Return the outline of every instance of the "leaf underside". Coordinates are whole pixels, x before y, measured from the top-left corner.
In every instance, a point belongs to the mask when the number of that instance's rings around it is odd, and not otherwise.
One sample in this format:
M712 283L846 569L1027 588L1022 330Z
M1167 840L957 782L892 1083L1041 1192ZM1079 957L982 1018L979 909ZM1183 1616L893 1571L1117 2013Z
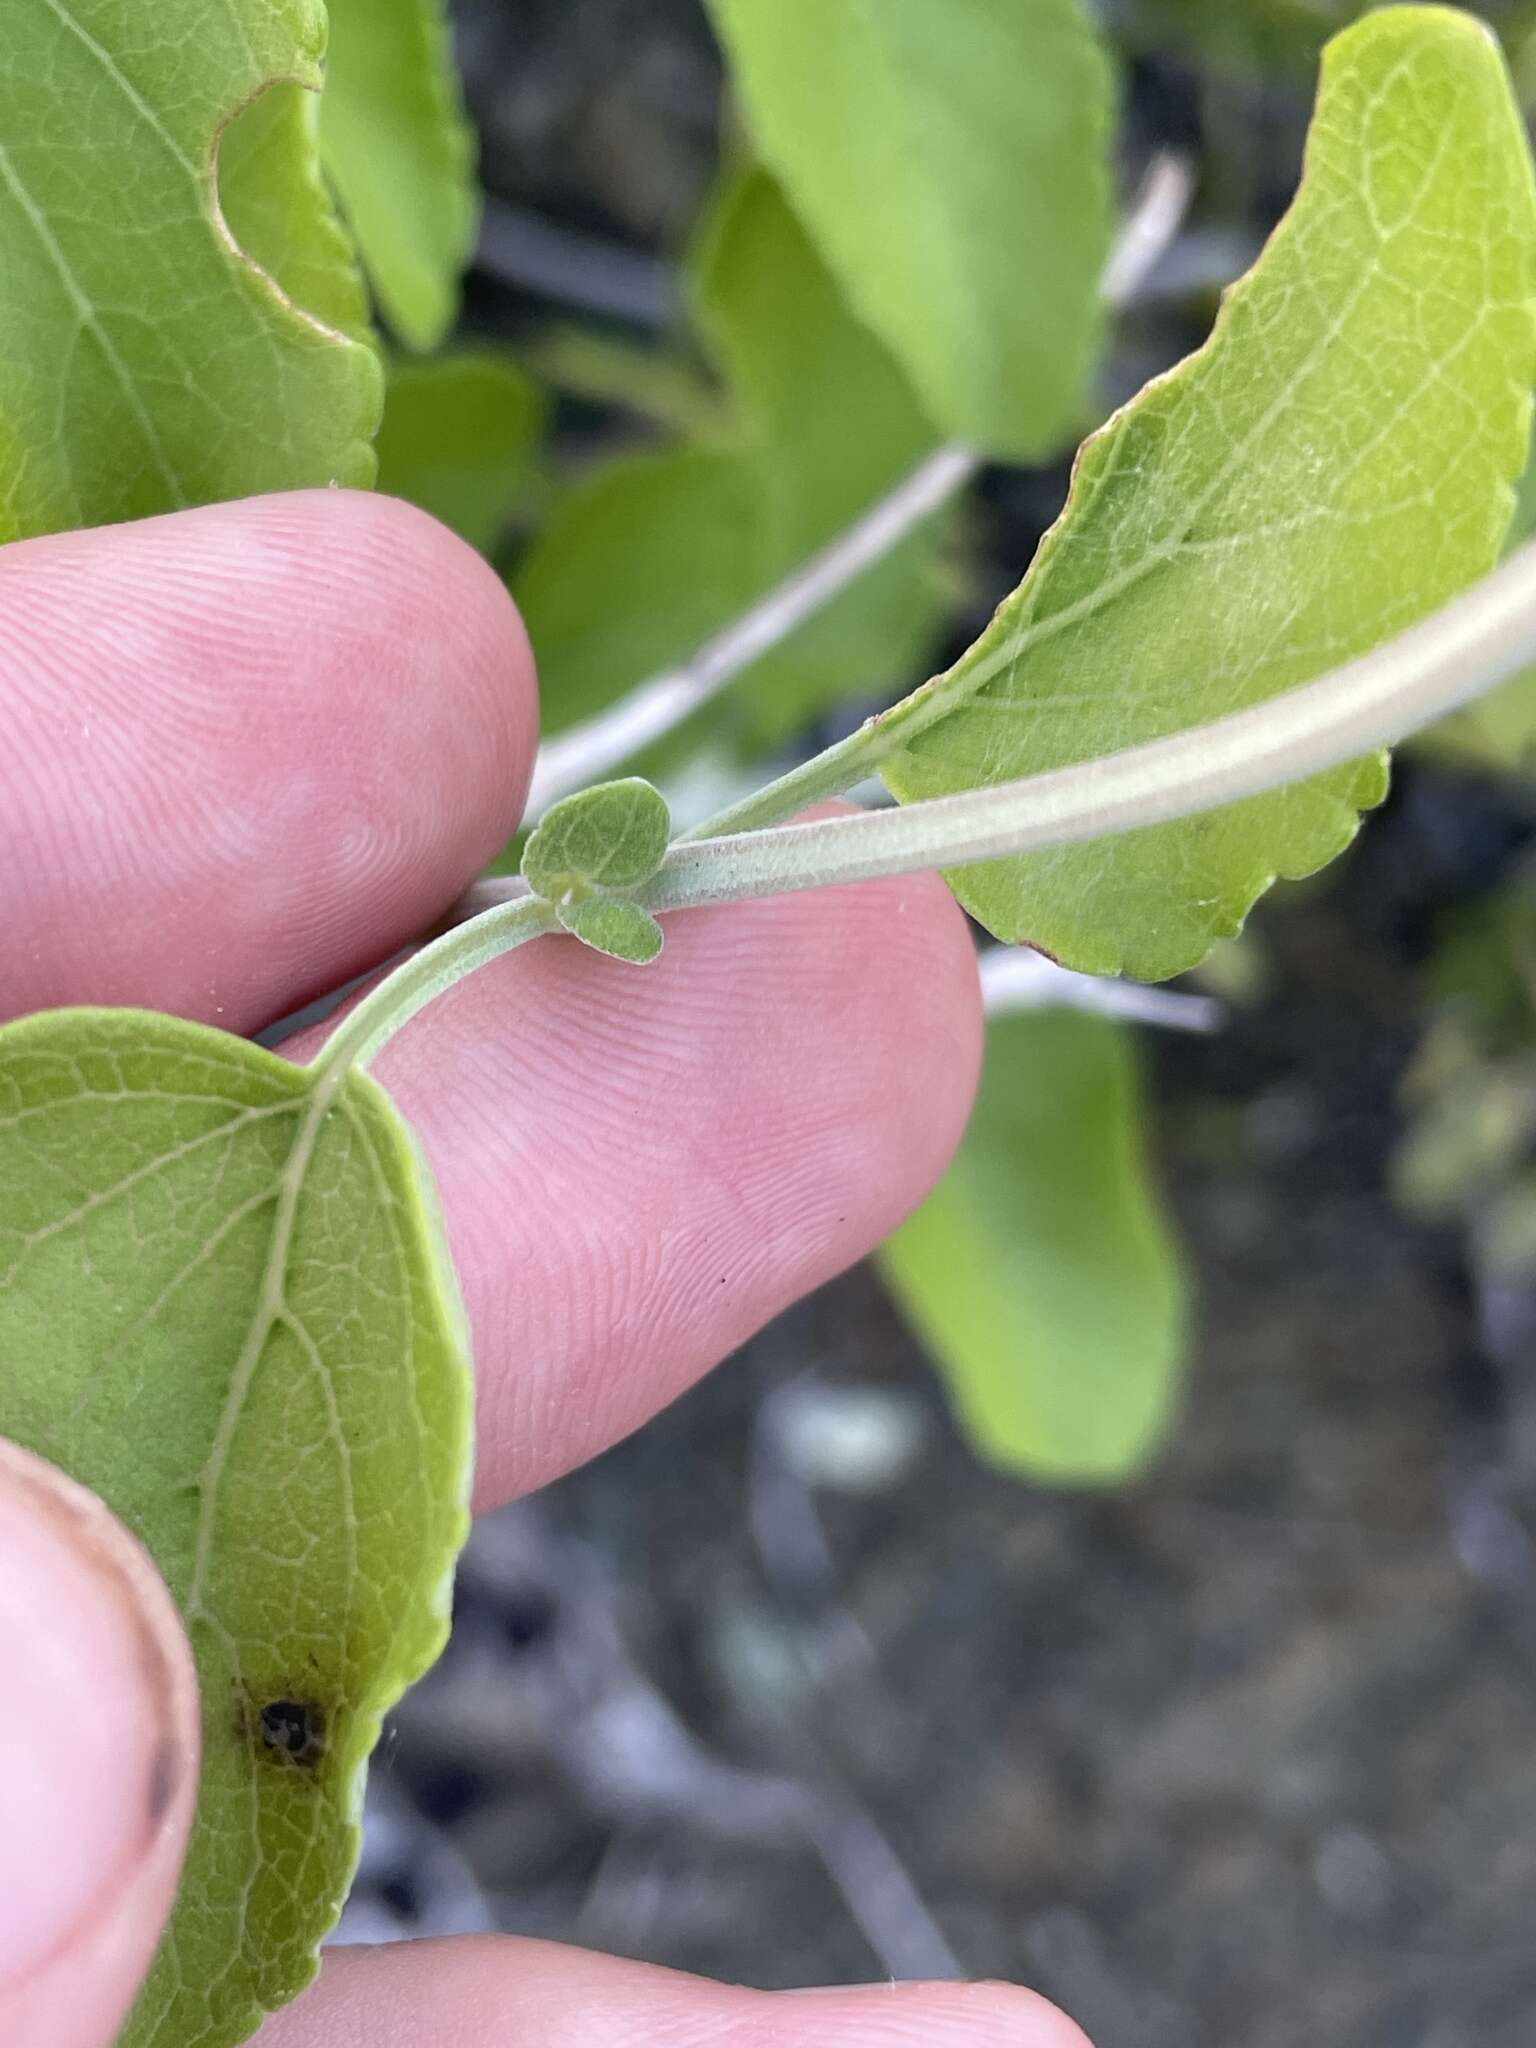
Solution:
M1104 1020L1058 1010L992 1021L977 1109L956 1159L930 1198L877 1254L882 1274L949 1384L958 1416L981 1456L1024 1478L1065 1485L1111 1484L1133 1476L1156 1447L1171 1417L1185 1355L1186 1287L1181 1262L1151 1183L1142 1128L1144 1106L1129 1034Z
M290 239L311 271L306 305L242 251L218 200L219 141L230 123L278 80L318 89L325 17L318 0L245 0L211 9L197 0L7 0L0 61L0 540L136 517L266 490L370 482L382 380L371 348L334 320L345 291L346 246L337 236L325 258L326 208L314 175L311 127L293 118L274 122L268 135L270 181L308 214Z
M1430 6L1376 12L1329 46L1300 193L1255 269L1227 298L1212 338L1196 356L1150 387L1083 448L1066 510L1022 585L958 665L886 716L886 740L917 733L883 772L902 800L948 794L1090 759L1213 718L1304 682L1409 626L1495 564L1525 456L1536 362L1536 210L1528 145L1495 43L1470 17ZM1373 758L1264 797L1164 827L970 869L950 877L959 899L999 937L1026 941L1079 968L1159 979L1196 963L1216 938L1233 933L1273 878L1308 874L1341 852L1386 786L1385 760Z
M203 1765L197 1817L177 1906L120 2048L229 2048L308 1981L355 1870L364 1771L385 1710L436 1655L446 1634L451 1566L466 1532L471 1402L467 1339L429 1180L405 1128L375 1083L350 1074L329 1098L305 1070L207 1028L135 1012L71 1011L34 1016L0 1031L0 1428L97 1491L149 1548L182 1611L201 1678Z

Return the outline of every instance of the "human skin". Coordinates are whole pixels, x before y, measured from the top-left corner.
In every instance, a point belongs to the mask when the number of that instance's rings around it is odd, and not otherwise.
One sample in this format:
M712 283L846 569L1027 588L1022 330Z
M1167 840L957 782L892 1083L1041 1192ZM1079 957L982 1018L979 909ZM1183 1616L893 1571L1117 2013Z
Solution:
M389 500L327 491L254 501L0 549L0 1017L72 1003L143 1005L247 1033L387 958L443 913L516 825L538 726L532 660L511 600L480 559L424 516ZM486 1510L569 1469L638 1425L781 1309L867 1252L923 1197L964 1128L980 1055L974 956L958 911L938 881L924 877L676 916L646 977L557 938L535 942L462 983L385 1048L374 1070L416 1128L435 1170L474 1332L478 1399L477 1507ZM195 1788L196 1706L187 1652L170 1602L147 1560L101 1506L26 1453L0 1445L0 2048L109 2048L170 1907ZM1086 2048L1076 2028L1026 1991L995 1985L907 1986L769 1996L542 1944L495 1938L333 1952L312 1990L262 2030L264 2048L922 2048Z

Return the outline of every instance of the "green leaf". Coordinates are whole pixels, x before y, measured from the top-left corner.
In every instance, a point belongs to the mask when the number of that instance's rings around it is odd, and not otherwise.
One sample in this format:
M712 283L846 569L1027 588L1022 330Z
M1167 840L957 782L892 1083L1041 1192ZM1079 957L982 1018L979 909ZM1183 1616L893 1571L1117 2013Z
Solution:
M756 143L857 310L901 361L943 431L1000 457L1033 458L1049 452L1072 427L1081 405L1098 325L1097 285L1109 243L1112 86L1109 68L1080 0L971 0L939 7L926 0L709 0Z
M727 427L656 454L624 455L574 487L559 505L519 570L514 586L540 660L544 701L554 729L603 709L633 684L682 661L894 485L933 443L933 431L885 351L850 315L770 179L758 171L726 181L695 244L690 273L698 323L726 381ZM886 690L927 655L948 602L937 560L948 523L939 519L864 577L821 616L738 680L723 716L756 741L777 739L859 685Z
M220 211L211 174L227 124L277 80L318 88L325 26L318 0L233 0L211 11L201 0L158 0L150 13L119 0L7 0L0 64L0 541L263 491L324 483L368 484L382 386L376 357L337 314L347 304L346 264L313 179L308 131L288 106L271 112L264 158L270 185L297 211L287 242L316 311L298 303L242 252ZM248 160L241 169L242 219L260 210Z
M368 298L350 240L331 207L321 171L317 147L320 95L295 84L276 84L243 109L225 129L219 149L219 199L230 230L243 252L274 279L291 300L341 332L367 339L370 327Z
M209 1029L135 1012L67 1011L28 1018L0 1034L0 1430L96 1489L149 1547L185 1618L202 1685L203 1766L196 1825L175 1914L120 2048L227 2048L312 1977L317 1944L336 1919L356 1862L363 1772L386 1709L435 1656L447 1632L451 1565L467 1529L471 1404L467 1335L425 1165L381 1090L357 1072L320 1077Z
M740 411L750 460L758 473L756 539L748 597L756 598L794 571L899 483L935 446L934 428L892 358L854 318L770 176L748 169L723 186L701 231L692 269L696 318ZM953 599L939 563L954 520L939 515L894 549L789 641L757 664L732 696L754 739L773 744L858 689L886 694L929 655Z
M652 879L662 864L670 834L669 808L657 790L640 778L628 778L592 787L555 804L529 838L522 860L522 873L535 893L554 903L575 889L633 889Z
M392 366L378 444L379 488L407 500L438 518L483 554L492 555L531 482L546 420L546 404L537 386L505 354L477 351Z
M982 1088L970 1129L945 1180L878 1254L882 1275L948 1381L959 1418L982 1456L1027 1478L1066 1484L1112 1483L1134 1474L1157 1447L1170 1419L1186 1351L1186 1287L1182 1264L1150 1179L1143 1135L1144 1107L1132 1045L1120 1026L1060 1010L1002 1018L989 1025Z
M749 565L758 501L751 468L730 451L714 446L686 446L661 453L624 454L574 485L558 499L514 575L513 589L538 659L541 709L553 732L603 710L632 686L685 659L754 595Z
M1082 450L1067 508L1021 587L957 666L886 716L883 744L909 739L886 773L899 798L935 797L1093 758L1218 716L1301 683L1405 628L1494 565L1525 456L1536 362L1536 199L1527 144L1495 43L1469 16L1426 5L1378 11L1329 46L1300 195L1255 269L1229 296L1201 353L1147 389ZM1161 828L971 869L951 878L962 903L1001 938L1023 939L1083 969L1163 978L1198 961L1216 938L1233 933L1275 875L1304 876L1340 853L1385 787L1385 763L1375 757L1277 793Z
M648 964L660 955L665 940L660 924L640 905L620 899L592 897L561 906L558 914L562 927L588 946L603 954L635 964Z
M457 317L460 275L474 247L480 212L472 133L464 116L443 0L329 0L330 36L321 119L321 147L387 322L407 345L426 350L439 344Z

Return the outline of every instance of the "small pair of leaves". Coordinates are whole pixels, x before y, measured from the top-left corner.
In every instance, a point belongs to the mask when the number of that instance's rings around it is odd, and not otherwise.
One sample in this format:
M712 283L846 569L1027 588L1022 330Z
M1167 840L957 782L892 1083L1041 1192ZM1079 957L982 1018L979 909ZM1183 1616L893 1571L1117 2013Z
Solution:
M391 366L378 444L379 488L426 510L489 558L497 555L511 520L529 495L548 416L543 392L508 355L483 349L449 354L427 361L404 361Z
M466 1328L427 1170L383 1092L363 1075L307 1072L246 1043L188 1023L135 1012L65 1011L30 1018L0 1031L0 1432L54 1462L99 1493L148 1547L182 1612L196 1659L204 1710L198 1811L177 1905L121 2048L229 2048L308 1981L356 1866L363 1775L385 1711L436 1655L447 1633L451 1568L467 1529L472 1393Z
M199 0L159 0L149 13L116 0L8 0L0 49L0 526L0 540L135 517L265 490L370 481L382 383L376 358L359 334L360 307L344 241L329 218L294 87L319 88L326 19L318 0L271 0L210 10ZM220 142L236 117L282 80L283 103L268 111L262 150L243 157L234 205L220 207ZM238 229L256 219L268 268L243 252Z
M877 1254L882 1275L949 1383L959 1419L982 1457L1021 1477L1053 1484L1110 1484L1130 1478L1156 1449L1171 1417L1185 1356L1187 1289L1182 1261L1151 1184L1144 1134L1145 1109L1133 1047L1124 1029L1102 1019L1057 1010L999 1018L991 1023L977 1109L952 1167L928 1200Z
M534 893L553 905L562 927L596 951L641 965L656 959L663 947L663 933L656 920L626 894L650 881L661 867L672 831L668 807L657 790L640 778L625 778L585 790L554 805L531 835L523 853L522 874Z
M480 215L473 134L464 113L444 0L328 0L330 31L319 145L387 322L406 345L425 351L440 345L458 313L460 275L473 249Z
M893 486L933 444L933 429L886 351L852 316L770 177L753 170L725 180L695 241L687 269L695 321L725 380L723 423L661 452L621 456L576 485L559 501L514 578L514 588L540 656L542 698L552 730L592 716L645 677L680 663ZM819 618L738 680L731 697L731 722L756 744L777 740L862 684L881 691L929 654L947 600L937 561L945 525L941 520L862 578Z
M897 751L883 772L901 800L955 793L1098 757L1284 692L1398 632L1494 566L1526 455L1536 358L1536 202L1529 148L1497 47L1483 26L1453 9L1386 7L1329 45L1301 191L1255 269L1227 298L1211 340L1194 358L1151 386L1082 449L1067 507L1019 589L960 663L885 716L874 744ZM1196 963L1278 875L1306 875L1341 852L1387 784L1379 757L1219 811L1121 837L971 868L950 878L960 900L1000 938L1025 940L1080 968L1160 979Z
M1050 453L1080 414L1098 326L1098 284L1110 237L1112 79L1083 0L974 0L938 8L926 0L709 0L758 151L775 173L851 303L901 363L942 432L997 457L1026 461Z

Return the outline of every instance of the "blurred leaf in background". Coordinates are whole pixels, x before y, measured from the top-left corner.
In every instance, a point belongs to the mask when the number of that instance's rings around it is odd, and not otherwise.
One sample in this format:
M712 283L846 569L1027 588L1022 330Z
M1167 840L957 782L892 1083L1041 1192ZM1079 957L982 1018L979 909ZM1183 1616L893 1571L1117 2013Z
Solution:
M157 0L151 37L131 9L95 7L90 37L60 8L28 2L6 7L0 51L0 125L7 165L0 205L0 541L88 524L125 520L260 491L372 480L381 383L376 355L360 337L361 308L346 240L328 209L298 88L320 86L321 16L304 0L269 0L250 20L188 0ZM227 125L252 106L263 137L261 194ZM228 211L222 218L209 176L223 141L233 152ZM252 262L237 243L246 231L262 252ZM103 64L119 88L102 91Z
M553 729L590 715L651 674L683 660L901 478L935 438L907 385L875 338L852 317L766 172L753 169L727 178L692 248L688 279L698 327L724 382L727 427L660 451L613 458L563 495L515 576L515 589L540 657L547 721ZM947 608L939 561L946 522L940 519L859 580L826 612L743 678L731 697L736 722L759 739L777 736L854 690L890 683L923 662Z
M1471 767L1513 772L1526 770L1536 763L1536 668L1528 668L1513 676L1509 681L1419 736L1417 747ZM1536 461L1529 462L1517 492L1505 547L1506 554L1536 534Z
M1098 283L1110 242L1112 197L1108 152L1114 105L1110 67L1082 0L972 0L964 7L935 7L930 0L774 0L709 0L756 146L778 178L849 301L903 364L942 433L998 457L1029 460L1053 453L1079 422L1099 326Z
M479 215L473 136L463 111L444 0L328 0L330 27L319 144L384 317L401 340L413 349L430 350L442 342L458 314L460 276L474 247Z
M492 557L536 478L548 407L543 392L508 354L476 348L430 360L396 362L389 373L384 418L378 441L379 489L406 499L439 519L486 556Z
M1390 1166L1393 1196L1412 1214L1430 1223L1457 1223L1466 1228L1475 1265L1485 1276L1530 1277L1536 1268L1536 1012L1536 874L1527 863L1506 885L1444 918L1427 965L1428 1024L1401 1085L1404 1131Z
M952 1168L929 1199L878 1253L879 1269L948 1382L959 1418L981 1456L1021 1476L1050 1483L1105 1484L1126 1480L1153 1455L1172 1416L1186 1349L1187 1289L1182 1260L1149 1174L1143 1096L1133 1046L1123 1026L1069 1011L1043 1011L996 1019L988 1027L986 1059L976 1112Z
M782 580L898 483L935 445L933 429L896 364L847 306L770 175L753 169L727 183L705 225L695 263L697 318L728 389L736 395L761 503L751 581L763 590ZM741 700L755 737L776 740L825 708L859 690L893 690L930 652L952 598L938 562L953 521L940 515L894 549L786 645L759 663Z

